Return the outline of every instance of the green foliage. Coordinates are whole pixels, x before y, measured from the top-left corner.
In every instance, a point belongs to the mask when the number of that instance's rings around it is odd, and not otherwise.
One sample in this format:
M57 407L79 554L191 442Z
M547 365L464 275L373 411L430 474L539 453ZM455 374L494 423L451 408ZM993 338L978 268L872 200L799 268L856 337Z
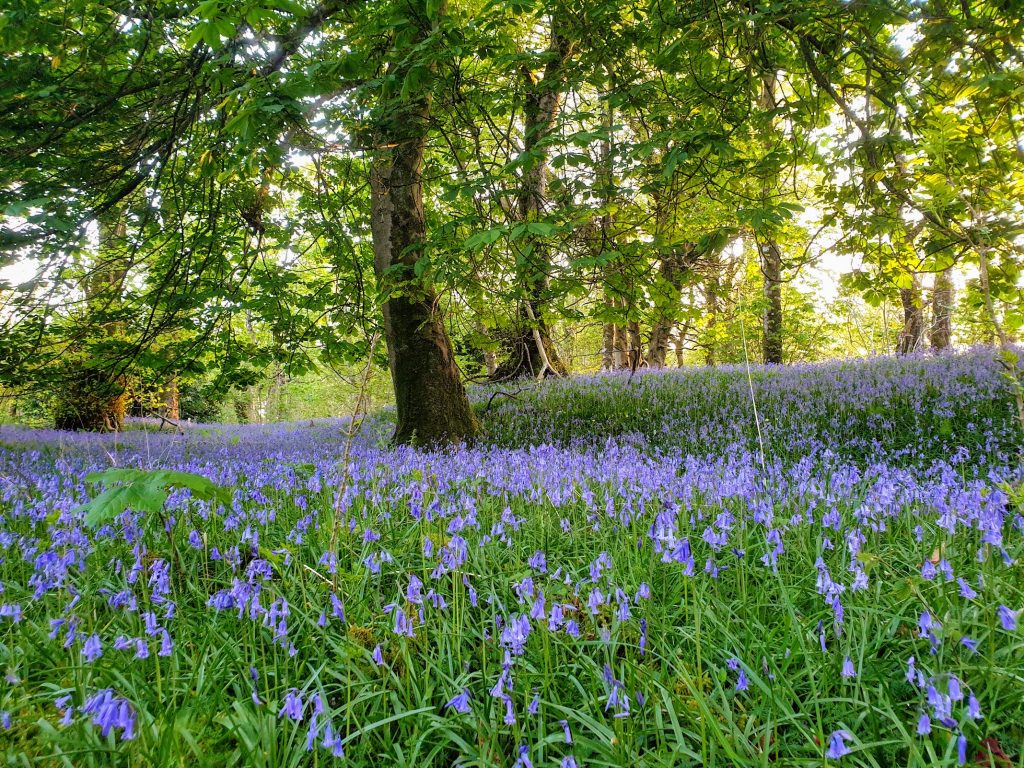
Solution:
M157 515L162 511L171 489L187 489L195 499L207 501L215 501L230 506L232 496L228 490L216 485L206 477L186 472L171 470L146 470L114 467L100 472L90 473L85 480L94 486L103 485L107 488L87 503L77 508L75 512L85 512L85 521L89 526L97 527L113 521L127 509Z
M1 17L0 46L6 65L0 91L0 261L39 267L34 276L0 283L0 384L50 392L68 382L67 358L147 384L176 375L211 390L211 401L258 386L278 374L315 377L364 358L368 339L383 329L379 303L390 294L374 273L369 167L388 134L419 128L409 108L431 102L422 184L427 240L400 270L404 295L435 292L449 331L470 340L477 358L520 332L524 285L533 286L538 313L557 335L579 337L591 323L639 324L645 347L659 328L685 329L692 360L736 359L740 315L756 347L765 306L754 294L755 243L775 242L782 254L785 344L796 360L854 351L835 326L823 327L807 308L806 270L828 253L846 256L857 271L847 287L882 308L913 278L952 268L960 279L976 267L983 250L991 263L989 284L957 305L958 342L985 339L996 322L1013 335L1022 327L1020 200L1024 193L1020 150L1021 26L1000 4L887 1L873 4L699 2L666 7L592 2L572 12L552 1L380 3L286 0L98 4L19 0ZM525 126L543 98L560 102L552 125ZM739 240L749 247L743 265L721 255ZM545 199L530 203L531 186Z

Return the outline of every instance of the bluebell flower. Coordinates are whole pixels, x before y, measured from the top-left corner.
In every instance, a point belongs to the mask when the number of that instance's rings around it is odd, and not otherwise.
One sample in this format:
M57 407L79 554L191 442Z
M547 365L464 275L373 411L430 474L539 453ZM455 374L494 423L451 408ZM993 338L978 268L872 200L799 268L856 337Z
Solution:
M931 720L927 713L922 712L918 720L916 731L918 735L927 735L931 733Z
M82 655L86 662L91 663L101 656L103 652L100 637L96 634L91 634L86 640L82 648Z
M843 678L851 679L857 676L856 670L851 659L848 656L844 658L841 674Z
M967 599L973 599L977 597L977 593L966 580L962 578L958 578L959 592L961 596Z
M134 738L136 717L134 710L127 700L114 694L113 690L108 688L97 692L86 699L81 712L91 715L91 723L101 728L101 737L106 738L111 731L117 729L121 730L120 739L125 740L130 740Z
M571 731L567 720L560 720L559 723L563 730L565 744L572 744L573 742Z
M982 714L979 703L973 692L968 695L968 709L967 713L969 718L976 721L982 719Z
M749 682L746 674L744 670L740 669L738 673L737 681L735 687L735 691L746 691L749 687Z
M452 709L458 713L462 714L466 714L470 712L469 697L469 690L464 688L463 691L448 701L445 705L445 709Z
M340 733L336 733L332 725L329 721L325 726L321 743L322 747L331 751L332 756L339 758L344 758L343 739Z
M845 741L854 737L847 730L836 730L831 733L828 740L828 747L826 753L826 758L838 760L853 751L846 745Z
M281 708L278 713L278 719L285 715L294 721L301 722L303 718L303 702L301 692L292 687L287 693Z
M1015 631L1017 628L1017 622L1018 612L1013 611L1004 605L1000 605L997 610L997 614L1003 629L1007 631Z

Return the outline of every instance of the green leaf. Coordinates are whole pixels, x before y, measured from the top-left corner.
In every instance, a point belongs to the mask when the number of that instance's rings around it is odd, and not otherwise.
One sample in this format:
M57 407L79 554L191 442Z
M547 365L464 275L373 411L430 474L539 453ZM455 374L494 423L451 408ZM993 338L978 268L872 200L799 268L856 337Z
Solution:
M129 508L149 514L158 514L165 504L170 489L181 488L188 489L194 498L228 505L231 501L230 493L207 478L199 475L173 470L158 470L154 471L128 468L112 468L104 471L90 474L85 478L88 483L109 486L102 493L87 503L76 508L75 512L85 512L85 523L93 528L112 520Z
M505 233L504 228L498 227L479 232L466 239L463 246L467 250L479 250L488 245L492 244L501 238Z
M534 221L527 224L527 230L529 233L538 235L542 237L547 237L557 233L557 227L549 222Z

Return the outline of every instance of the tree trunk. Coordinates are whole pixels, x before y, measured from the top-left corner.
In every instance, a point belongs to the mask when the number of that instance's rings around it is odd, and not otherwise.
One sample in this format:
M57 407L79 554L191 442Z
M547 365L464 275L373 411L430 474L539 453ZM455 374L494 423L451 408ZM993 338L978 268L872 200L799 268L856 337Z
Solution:
M622 323L614 323L614 341L613 360L615 369L628 368L630 359L629 337L627 328L628 324L628 320L623 320ZM616 307L623 317L628 316L628 302L626 298L621 298L616 301Z
M485 340L482 351L483 360L488 377L493 377L497 371L498 365L497 354L492 345L493 341L485 324L482 321L477 323L476 328L477 333Z
M717 325L721 308L719 293L721 289L719 274L720 266L716 259L716 263L711 265L711 272L707 277L703 286L704 292L706 325L705 332L706 336L705 347L705 365L710 366L716 365L717 333Z
M179 393L177 376L172 375L168 380L165 386L163 410L164 417L171 421L178 422L180 418Z
M691 243L681 247L672 249L663 254L660 260L658 275L652 287L652 297L654 305L654 314L648 348L647 359L648 365L652 367L665 367L669 346L677 321L683 280L692 267L697 255L697 247Z
M782 291L782 255L779 246L771 236L766 236L759 244L761 259L761 269L764 281L763 286L765 305L763 320L763 342L764 362L768 364L783 364L783 314Z
M124 375L117 372L120 361L100 358L79 349L69 350L69 372L58 393L55 411L55 428L60 429L96 431L119 431L123 424L127 408L126 381ZM93 326L89 329L105 341L118 338L123 324L106 316L119 307L127 271L127 262L125 254L127 231L124 206L110 210L99 222L99 241L95 263L82 283L88 323Z
M611 370L615 368L615 357L616 327L613 322L604 322L603 327L602 366L603 370ZM613 305L613 302L606 298L606 305Z
M387 296L383 306L384 329L396 402L397 421L394 442L430 446L461 443L479 431L460 376L435 293L416 276L415 268L427 236L422 191L422 170L430 119L429 82L407 96L388 94L375 126L377 147L371 168L371 221L375 273ZM425 7L421 13L409 13L414 32L396 45L389 73L399 88L415 64L411 59L430 31L422 26L427 16Z
M600 143L598 181L601 187L601 198L604 209L599 220L600 242L593 252L599 257L610 250L615 250L615 235L613 231L613 218L609 209L613 197L614 173L611 134L614 119L613 108L609 102L604 112L603 119L604 134ZM607 370L614 370L622 367L625 356L623 352L624 338L623 329L616 323L619 306L623 303L616 295L616 285L619 274L615 266L607 263L603 270L605 305L609 313L609 318L604 326L603 367Z
M561 108L567 65L573 49L572 43L561 33L559 18L556 14L552 19L549 45L543 78L539 80L528 66L524 66L522 72L525 93L524 114L524 154L532 155L532 163L524 172L517 205L517 221L524 223L539 220L546 211L550 151L542 144L555 127ZM522 278L526 296L518 312L516 333L512 341L509 358L496 370L495 379L505 379L537 375L546 362L554 374L565 375L566 369L551 338L545 312L550 284L551 260L544 239L538 236L526 238L527 250Z
M783 354L782 253L774 233L770 227L758 235L758 248L763 279L763 293L765 305L762 321L763 337L763 359L766 364L783 364ZM776 72L764 72L761 77L761 89L758 100L758 107L767 112L775 109L777 105L775 93ZM766 205L778 191L779 175L777 171L766 174L762 182L762 200ZM763 148L766 153L770 153L775 143L776 130L772 124L772 130L764 132Z
M923 307L920 292L919 279L915 273L912 277L911 288L900 288L900 296L904 314L904 324L899 337L897 353L901 355L906 355L922 348L925 328Z
M675 347L675 352L676 366L682 368L685 363L685 349L686 329L680 327L677 331L674 347Z
M955 291L949 268L935 274L932 292L931 312L932 316L932 322L930 330L930 345L933 350L940 351L948 349L951 345L952 332L951 327L952 311L955 298Z

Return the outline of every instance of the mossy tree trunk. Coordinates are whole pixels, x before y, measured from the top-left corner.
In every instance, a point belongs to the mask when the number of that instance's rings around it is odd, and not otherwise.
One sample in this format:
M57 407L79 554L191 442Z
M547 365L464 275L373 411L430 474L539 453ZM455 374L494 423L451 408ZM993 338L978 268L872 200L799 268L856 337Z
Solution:
M387 296L383 306L384 329L395 395L397 418L394 441L431 446L459 443L475 435L478 428L465 391L435 293L415 272L427 235L423 201L422 170L430 121L430 82L416 89L403 89L405 93L384 93L374 128L376 148L371 170L371 220L375 273ZM409 26L396 39L388 78L400 88L417 62L411 61L429 33L425 3L416 3L423 6L409 12Z

